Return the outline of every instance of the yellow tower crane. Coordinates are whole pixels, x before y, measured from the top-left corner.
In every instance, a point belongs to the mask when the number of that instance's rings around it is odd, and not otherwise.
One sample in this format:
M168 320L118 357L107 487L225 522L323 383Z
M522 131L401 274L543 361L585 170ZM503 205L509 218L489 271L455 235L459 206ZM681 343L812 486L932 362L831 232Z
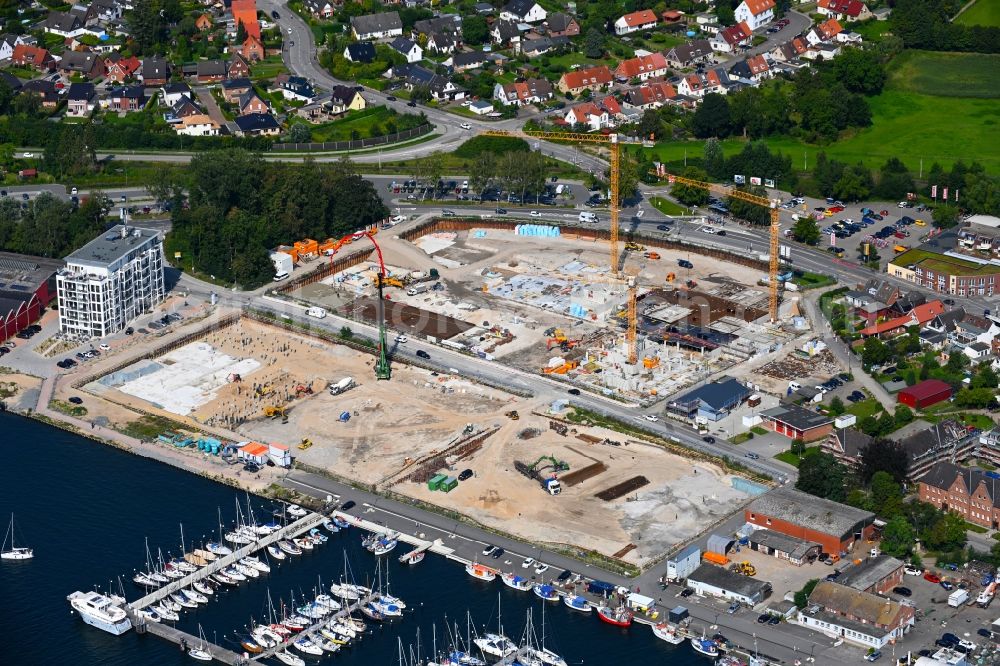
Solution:
M486 136L532 138L555 141L593 143L608 145L610 156L610 234L610 265L613 274L620 277L618 248L620 195L619 190L620 162L620 146L618 134L610 134L564 133L534 130L509 131L505 130L486 130L480 133Z
M668 183L677 183L706 190L718 194L731 197L767 208L770 214L769 289L769 313L771 323L778 323L778 282L780 223L778 201L739 190L735 188L708 182L695 180L672 174L667 174Z

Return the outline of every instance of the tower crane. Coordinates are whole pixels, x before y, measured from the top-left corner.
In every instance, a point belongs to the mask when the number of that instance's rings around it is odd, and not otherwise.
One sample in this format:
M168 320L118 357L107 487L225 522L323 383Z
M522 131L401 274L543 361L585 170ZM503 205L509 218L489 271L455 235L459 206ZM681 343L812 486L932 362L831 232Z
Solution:
M480 133L486 136L507 137L536 138L554 141L596 143L607 145L610 153L610 234L610 265L613 274L620 277L618 247L620 194L619 189L620 167L620 150L619 135L613 134L562 133L537 130L521 130L517 131L499 130L486 130Z
M778 322L778 284L780 221L780 211L777 200L742 191L732 187L696 180L673 174L667 174L667 179L670 184L677 183L706 190L720 195L727 196L763 207L769 210L770 219L769 240L769 312L771 324Z

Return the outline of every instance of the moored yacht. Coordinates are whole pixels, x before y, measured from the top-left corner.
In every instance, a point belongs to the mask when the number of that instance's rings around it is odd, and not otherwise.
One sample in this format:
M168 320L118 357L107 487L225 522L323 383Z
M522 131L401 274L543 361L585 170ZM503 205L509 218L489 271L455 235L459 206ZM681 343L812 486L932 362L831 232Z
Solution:
M108 597L96 592L83 592L77 591L67 597L72 607L88 625L96 627L114 635L120 635L132 628L132 624L124 610L114 604Z

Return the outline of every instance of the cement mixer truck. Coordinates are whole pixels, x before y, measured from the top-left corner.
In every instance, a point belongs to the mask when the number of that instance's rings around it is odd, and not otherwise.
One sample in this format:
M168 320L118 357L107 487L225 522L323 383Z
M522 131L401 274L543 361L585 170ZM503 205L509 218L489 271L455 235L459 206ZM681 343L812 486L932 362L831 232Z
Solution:
M354 380L350 377L345 377L339 381L330 385L330 394L335 396L343 393L354 387Z

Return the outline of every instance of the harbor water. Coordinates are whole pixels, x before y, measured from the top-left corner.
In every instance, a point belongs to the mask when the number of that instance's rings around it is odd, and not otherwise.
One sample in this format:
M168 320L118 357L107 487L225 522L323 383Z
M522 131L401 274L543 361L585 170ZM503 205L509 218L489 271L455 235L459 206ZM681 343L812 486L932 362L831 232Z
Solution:
M151 666L193 663L176 645L151 635L139 636L134 630L118 638L86 625L70 611L66 596L73 591L108 590L119 579L130 601L142 594L130 579L137 569L145 568L147 538L152 556L180 553L181 525L188 550L218 535L218 510L227 528L234 521L237 501L246 513L247 494L160 463L150 461L25 418L0 413L0 442L5 460L0 477L0 513L16 515L18 541L35 548L34 560L0 564L0 629L5 637L0 662L8 666L60 664L143 665ZM516 592L497 581L486 583L470 578L459 564L431 554L416 566L400 565L397 557L412 547L402 544L382 559L389 572L390 591L410 606L401 619L380 625L369 621L370 633L353 646L325 659L306 657L307 663L391 666L398 664L399 642L416 652L418 629L422 657L430 657L435 626L438 650L446 650L456 625L464 641L470 616L473 631L496 630L499 593L504 632L516 642L521 636L529 608L539 640L543 629L541 601L529 592ZM362 532L352 527L302 556L272 563L272 572L232 589L220 590L208 604L184 613L177 627L197 636L199 623L210 641L239 652L238 636L251 621L266 621L269 610L268 593L276 611L294 598L297 604L343 576L345 556L355 582L368 584L376 572L376 558L361 547ZM581 614L551 602L544 614L545 645L564 656L569 664L643 663L682 666L711 663L686 645L672 646L654 637L649 627L635 624L625 631L599 623L595 613ZM259 498L248 498L258 521L265 521L272 504ZM514 562L503 569L534 573Z

